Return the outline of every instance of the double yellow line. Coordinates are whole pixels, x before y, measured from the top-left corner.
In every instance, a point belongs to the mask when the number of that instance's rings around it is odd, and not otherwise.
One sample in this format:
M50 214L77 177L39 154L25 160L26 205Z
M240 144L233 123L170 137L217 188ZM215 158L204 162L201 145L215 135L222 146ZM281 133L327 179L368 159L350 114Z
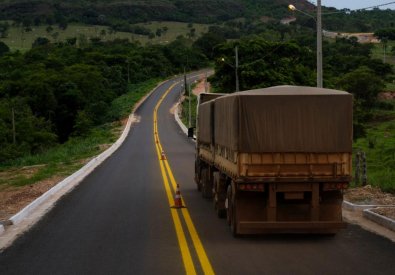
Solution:
M186 225L186 230L188 231L194 247L202 269L205 274L215 274L201 242L195 227L190 216L189 211L185 208L178 209L170 208L171 213L176 232L177 237L186 273L191 275L196 274L195 266L191 255L190 250L180 217L180 211L181 213ZM155 107L153 115L154 131L154 140L164 185L170 207L174 204L173 195L177 185L167 159L162 159L162 152L164 152L162 145L161 146L158 130L157 112L164 99L177 83L173 83L162 96ZM183 205L186 204L182 198Z

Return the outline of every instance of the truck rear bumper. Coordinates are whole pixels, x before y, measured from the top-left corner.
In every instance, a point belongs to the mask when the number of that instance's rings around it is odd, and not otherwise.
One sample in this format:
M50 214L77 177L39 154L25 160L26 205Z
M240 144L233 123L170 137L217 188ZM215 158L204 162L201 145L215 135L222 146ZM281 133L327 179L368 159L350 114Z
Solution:
M255 234L270 233L274 234L281 233L303 233L326 234L333 234L337 233L341 229L346 228L347 224L344 222L320 221L292 222L265 222L259 221L255 222L251 221L242 221L237 224L239 234Z

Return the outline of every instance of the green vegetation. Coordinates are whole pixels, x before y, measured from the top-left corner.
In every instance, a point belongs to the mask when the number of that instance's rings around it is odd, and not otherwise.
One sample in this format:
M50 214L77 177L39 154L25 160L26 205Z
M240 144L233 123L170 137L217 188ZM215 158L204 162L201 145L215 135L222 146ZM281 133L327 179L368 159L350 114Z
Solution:
M66 176L71 174L83 166L89 158L98 154L106 148L103 144L110 144L115 141L117 137L114 131L114 127L119 125L112 125L108 124L97 128L91 131L89 135L85 137L73 138L63 144L52 148L45 152L33 155L29 155L4 163L0 167L0 171L11 174L9 176L0 178L0 185L3 184L18 186L28 185L55 176ZM13 171L22 171L29 168L34 170L33 174L17 173L13 173Z
M181 111L181 119L184 125L187 125L185 126L189 127L189 97L187 94L184 98L184 101L182 102ZM191 105L190 103L191 109L191 127L195 128L196 126L196 120L197 100L197 96L195 96L192 92L191 94Z
M179 36L183 36L193 38L199 37L202 33L207 31L208 26L203 24L193 24L193 28L189 28L187 23L175 22L151 22L149 23L140 23L131 26L138 26L147 30L146 34L139 34L128 32L116 31L106 26L98 25L93 26L89 25L71 24L65 29L55 26L48 26L44 25L38 26L33 26L27 31L22 25L18 26L13 26L9 23L5 34L0 36L0 41L3 42L13 50L17 50L26 51L30 49L37 38L47 38L51 43L61 42L65 42L69 39L77 39L76 43L83 46L93 39L99 39L104 42L119 39L125 39L134 42L139 42L142 44L150 43L155 44L167 44L175 40ZM2 32L2 25L7 24L3 22L0 25L0 35ZM149 34L155 34L152 38ZM192 30L193 35L190 34Z
M385 62L392 65L395 65L395 56L393 50L395 47L395 41L388 41L386 44L382 43L374 44L373 48L372 49L372 58L383 60L383 62L385 58ZM384 53L384 47L386 47L385 52L385 56Z
M27 155L20 158L3 162L0 166L0 171L10 175L0 178L0 185L4 184L18 186L28 185L55 176L67 176L81 167L92 157L102 152L116 140L123 129L123 125L118 122L109 123L93 128L86 137L73 137L63 144L58 145L42 153L31 155ZM129 92L117 98L112 103L111 116L118 119L126 117L131 111L134 105L144 96L155 87L160 80L158 79L152 79L145 82L129 86ZM23 173L23 169L34 169L34 173ZM13 171L18 171L22 173L13 173Z
M133 84L129 85L129 92L117 98L112 102L111 107L109 111L109 115L112 120L119 120L128 116L132 111L131 107L150 91L163 79L151 79L141 83Z
M245 19L245 26L249 25L253 22L266 21L278 21L293 14L287 9L289 1L285 0L215 0L197 1L163 0L159 1L145 0L138 1L128 0L84 0L80 1L74 0L35 0L31 1L25 0L1 0L0 5L0 20L13 20L27 28L42 25L57 25L63 29L72 23L82 23L90 25L102 25L107 26L116 31L124 31L139 34L146 33L146 29L133 26L133 24L154 21L165 21L201 23L221 23L232 20ZM361 32L374 31L380 28L393 28L393 11L376 9L364 11L348 11L340 12L336 9L324 7L324 29L336 31ZM291 2L301 10L313 14L315 10L314 5L305 0L295 0ZM298 19L298 24L311 27L315 25L314 20L300 13L294 14Z
M0 167L39 166L36 179L68 167L80 166L84 157L99 152L102 144L111 143L116 135L111 134L115 121L122 119L130 110L129 102L133 102L158 80L186 70L192 70L213 64L217 74L210 79L216 92L234 92L234 47L238 45L240 90L282 85L300 85L315 86L315 23L313 19L302 14L288 12L286 0L227 0L189 1L167 0L160 1L48 0L1 0L0 5L0 44ZM383 90L395 90L392 66L395 62L392 37L394 11L374 9L370 11L362 11L327 14L323 19L324 29L341 32L377 32L383 38L381 45L360 44L353 38L325 39L324 44L324 87L350 91L354 96L354 137L357 149L366 149L372 168L376 162L382 165L372 169L371 181L387 190L393 190L384 183L392 177L393 163L391 159L393 109L388 104L377 101L377 94ZM293 2L301 10L314 13L314 5L304 0ZM296 15L297 21L288 25L279 24L279 19ZM187 124L188 100L183 103L183 119ZM194 117L196 97L192 97L192 117ZM14 184L22 185L31 180L21 179ZM338 11L330 8L324 8L324 13ZM383 64L383 50L386 46L386 60ZM76 150L75 158L68 150Z
M188 57L189 69L196 69L207 65L206 59L197 49L193 49L188 46L189 40L181 38L165 46L151 45L146 47L123 40L108 42L93 41L82 48L77 48L73 42L51 44L44 40L40 40L43 45L39 45L23 54L19 52L6 53L0 60L0 163L30 155L39 154L46 151L50 148L66 142L71 138L89 136L91 131L96 127L121 118L122 114L122 100L135 99L138 95L127 94L127 82L129 78L134 88L139 83L157 78L162 78L182 72Z
M354 151L356 152L361 151L366 152L367 158L368 184L380 187L383 191L395 193L395 101L383 101L379 103L380 110L376 107L373 112L373 117L367 126L366 137L357 139L354 144Z

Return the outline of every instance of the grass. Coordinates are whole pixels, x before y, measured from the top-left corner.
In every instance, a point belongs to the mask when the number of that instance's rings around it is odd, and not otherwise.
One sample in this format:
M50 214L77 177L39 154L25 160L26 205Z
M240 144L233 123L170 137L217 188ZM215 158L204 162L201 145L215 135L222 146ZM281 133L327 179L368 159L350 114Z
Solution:
M18 186L30 185L49 178L60 176L67 176L78 170L91 158L99 154L116 141L120 133L123 128L121 122L117 121L115 122L106 124L95 128L85 137L71 138L68 142L54 147L43 153L35 155L29 155L0 165L0 187L5 185ZM156 86L159 80L154 79L140 84L130 85L128 93L114 100L112 114L115 117L123 118L129 115L133 107L139 100Z
M386 50L385 59L386 62L392 65L395 65L395 57L391 50L395 47L395 41L388 41ZM379 60L384 60L384 54L383 43L377 43L379 44L374 44L374 46L372 50L372 58L381 59Z
M183 124L189 127L189 99L188 95L186 95L182 103L181 122L182 120ZM192 93L193 87L191 87L191 95L190 93L191 99L191 127L196 127L196 118L197 100L197 96Z
M191 28L188 27L188 23L176 22L169 22L171 21L161 22L154 21L152 22L142 23L136 24L144 27L151 30L154 34L158 28L159 29L165 27L169 28L167 32L161 35L161 37L156 37L154 41L158 43L165 43L170 42L176 39L180 34L185 36L189 33ZM208 32L209 25L205 24L193 24L192 27L196 30L195 37L199 37L202 33Z
M111 143L116 140L115 129L121 125L115 123L111 124L107 124L103 126L95 128L87 137L81 138L72 138L67 142L50 149L43 153L35 155L29 155L1 165L0 171L7 176L0 178L0 184L6 184L16 186L20 186L32 184L36 182L56 176L66 176L77 170L84 165L87 159L103 151L104 147L101 145Z
M367 162L367 170L368 184L379 187L384 191L387 192L395 193L395 110L374 110L374 121L367 125L367 137L361 138L354 142L354 153L361 151L366 152ZM395 103L391 102L394 106L395 109Z
M112 102L111 110L109 115L112 119L117 120L121 119L127 116L131 113L131 109L135 103L141 99L147 92L152 90L162 79L152 79L145 82L137 84L131 84L129 87L129 92L119 97ZM133 102L133 105L130 103Z
M84 37L89 40L91 38L100 37L103 41L107 41L117 39L127 39L131 41L138 41L143 44L150 42L155 44L168 43L176 39L180 34L185 36L191 31L188 27L188 23L174 22L150 22L146 23L136 24L137 25L141 25L155 33L157 29L167 27L168 31L160 36L149 40L148 36L135 34L126 32L120 32L110 33L108 26L72 24L69 25L66 30L59 29L58 26L52 26L53 30L51 32L47 32L46 30L48 26L44 25L40 26L33 26L31 32L23 32L23 27L10 27L8 38L0 38L0 40L9 46L11 50L15 50L26 51L30 49L33 42L39 37L44 37L53 42L59 42L67 40L65 39L75 37L81 41L81 37ZM208 25L200 24L194 24L192 27L196 29L196 37L208 30ZM103 30L105 31L105 35L100 35Z
M395 91L395 82L388 82L390 83L386 83L385 90L385 91L389 91L391 92Z

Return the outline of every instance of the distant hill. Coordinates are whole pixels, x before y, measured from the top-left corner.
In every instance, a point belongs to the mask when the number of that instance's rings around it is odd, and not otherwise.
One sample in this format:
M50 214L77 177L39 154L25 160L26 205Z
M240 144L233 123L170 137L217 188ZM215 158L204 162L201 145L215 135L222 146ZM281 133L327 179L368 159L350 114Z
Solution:
M287 6L290 2L305 10L313 9L313 5L305 0L294 0L290 1L286 0L61 0L0 0L0 20L10 19L22 22L30 20L32 24L45 24L58 23L63 21L72 22L81 22L91 24L112 24L121 22L134 23L150 21L179 21L184 22L207 23L219 22L241 17L259 17L263 16L280 19L288 14Z

